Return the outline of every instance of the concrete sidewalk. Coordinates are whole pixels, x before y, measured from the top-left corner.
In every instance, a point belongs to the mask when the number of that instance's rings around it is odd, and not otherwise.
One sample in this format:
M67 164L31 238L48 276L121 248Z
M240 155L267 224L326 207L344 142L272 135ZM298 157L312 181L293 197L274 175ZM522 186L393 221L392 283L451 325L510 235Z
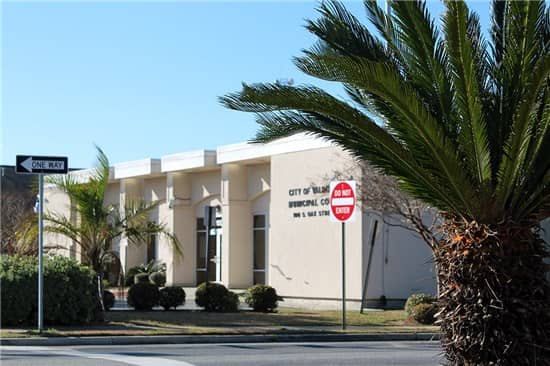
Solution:
M94 345L125 345L148 344L202 344L225 343L254 343L277 342L341 342L376 341L428 341L439 340L439 333L397 333L375 334L358 334L344 333L342 334L274 334L252 335L182 335L172 336L168 335L158 336L122 336L100 337L60 337L10 338L0 339L0 345L21 346L71 346Z

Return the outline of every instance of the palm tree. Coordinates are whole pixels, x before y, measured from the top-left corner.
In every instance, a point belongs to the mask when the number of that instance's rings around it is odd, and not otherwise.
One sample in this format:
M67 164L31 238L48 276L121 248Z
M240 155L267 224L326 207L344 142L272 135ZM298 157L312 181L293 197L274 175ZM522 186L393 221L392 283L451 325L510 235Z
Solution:
M543 1L493 1L491 14L492 24L488 41L482 34L478 16L462 1L446 1L440 30L421 1L390 1L391 14L386 14L373 0L364 3L375 34L338 2L324 2L319 7L320 19L307 21L307 27L320 41L293 62L306 74L343 85L350 100L339 100L318 87L269 84L243 85L242 91L224 96L220 100L228 108L256 113L261 128L254 141L264 142L301 131L328 138L397 179L406 192L443 212L442 238L433 244L440 289L438 321L441 327L443 348L450 363L457 365L550 365L550 286L545 277L546 266L542 260L549 255L539 234L540 221L550 216L550 60L549 49L550 31L549 10Z
M121 211L116 206L105 203L105 194L109 177L109 162L102 149L98 148L98 166L86 183L81 183L72 175L51 177L49 181L67 194L74 205L78 216L76 222L69 217L55 213L46 213L45 218L48 223L45 229L50 232L63 235L76 243L80 250L82 263L89 265L102 279L104 266L111 261L120 262L117 253L113 251L112 244L115 239L125 236L130 243L139 245L146 242L149 236L153 234L161 234L167 237L177 253L181 254L180 244L177 238L167 230L163 224L152 223L148 221L149 214L158 206L158 202L146 203L141 201L130 202Z

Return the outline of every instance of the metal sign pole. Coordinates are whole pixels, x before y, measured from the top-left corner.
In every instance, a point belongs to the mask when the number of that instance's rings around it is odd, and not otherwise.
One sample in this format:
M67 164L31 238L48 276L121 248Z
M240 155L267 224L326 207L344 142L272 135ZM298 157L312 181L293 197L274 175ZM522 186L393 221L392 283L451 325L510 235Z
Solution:
M43 204L44 200L43 183L43 174L39 174L39 235L38 256L39 260L38 267L38 330L40 333L44 330L43 323Z
M345 273L346 275L345 260L345 222L342 222L342 226L341 224L342 230L342 329L345 330L346 328L346 289L345 285L346 283L346 278Z

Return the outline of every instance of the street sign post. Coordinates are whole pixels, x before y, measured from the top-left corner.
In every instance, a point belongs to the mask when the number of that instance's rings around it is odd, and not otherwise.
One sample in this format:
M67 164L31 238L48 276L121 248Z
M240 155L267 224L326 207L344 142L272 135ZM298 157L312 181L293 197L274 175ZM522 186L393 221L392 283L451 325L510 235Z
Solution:
M341 222L342 246L342 329L346 330L346 291L345 287L346 283L345 270L345 222L353 222L355 218L356 188L356 181L337 181L330 183L330 219L334 222Z
M43 178L44 174L67 174L68 170L68 157L39 156L16 155L16 173L21 174L39 174L39 209L38 213L39 235L38 256L39 260L38 269L38 331L42 332L44 328L43 323L43 204L44 200L43 183Z

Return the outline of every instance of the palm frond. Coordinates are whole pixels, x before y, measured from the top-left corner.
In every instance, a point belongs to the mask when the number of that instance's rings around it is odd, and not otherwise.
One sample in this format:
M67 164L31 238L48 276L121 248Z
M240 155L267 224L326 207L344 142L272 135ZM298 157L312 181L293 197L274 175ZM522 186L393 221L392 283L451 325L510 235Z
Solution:
M396 177L407 192L444 211L483 223L496 223L508 218L518 221L546 214L549 206L548 187L550 158L549 81L546 66L550 44L550 13L543 1L494 1L490 43L483 37L478 16L469 10L464 1L445 1L446 10L440 33L422 1L390 1L391 13L387 15L374 0L365 0L364 5L375 32L366 27L338 1L323 2L319 7L320 19L307 22L306 28L320 40L293 61L299 69L310 76L342 84L351 102L340 100L317 88L310 86L291 87L267 84L243 85L242 92L229 94L219 100L228 108L256 113L261 128L255 140L264 142L301 131L328 138L360 158L372 161L375 166Z
M508 202L512 193L525 188L521 178L525 176L525 169L530 170L537 159L544 140L548 138L549 131L548 126L548 113L542 115L543 119L539 121L537 115L541 107L539 103L549 103L547 98L537 103L544 89L548 89L548 79L550 75L550 53L540 59L526 85L526 93L523 100L517 106L510 134L505 146L505 154L500 169L497 190L497 195L500 205L505 206L509 203L516 202L521 199L518 195ZM527 154L533 140L535 146L530 155ZM537 131L535 124L539 124L541 131ZM544 170L539 172L543 177L546 173ZM550 160L547 155L544 159Z
M480 189L480 193L486 197L492 181L491 158L484 112L481 102L482 92L479 87L478 78L481 74L479 70L479 65L476 65L474 56L475 48L468 36L468 21L470 17L469 10L463 1L446 1L446 12L444 16L444 31L446 43L446 49L449 56L449 64L452 74L455 93L455 101L460 122L459 139L462 152L468 163L466 167Z
M426 172L409 151L405 150L391 135L359 111L319 89L314 87L293 87L268 84L249 86L245 84L241 93L231 94L220 99L226 107L241 110L245 110L259 113L279 110L296 110L318 116L309 124L304 115L288 114L267 116L261 116L259 123L264 127L260 139L279 137L297 131L308 131L318 134L323 132L329 134L332 139L338 139L342 142L356 135L357 142L363 139L369 142L360 145L374 145L369 149L376 149L372 155L386 157L387 161L383 166L381 160L377 165L387 171L394 171L398 165L402 165L406 162L409 166L409 174L416 172L422 172L414 175L433 189L439 186L447 186L452 183L446 181L443 185L435 178L432 170ZM447 201L446 207L450 204L449 191L437 198L438 202ZM468 193L468 187L465 181L457 194L464 195ZM468 205L470 200L464 199L464 205ZM461 174L456 169L451 174ZM353 149L358 156L359 149ZM395 167L389 167L392 162ZM295 127L288 128L291 124ZM405 179L411 181L410 177Z
M450 148L455 145L446 135L446 131L440 126L411 87L402 80L400 74L389 66L362 60L355 60L341 56L333 57L310 54L297 60L298 67L303 71L309 74L326 80L339 81L367 91L384 101L386 111L390 111L391 115L384 116L388 122L388 126L394 131L400 140L405 142L407 147L421 164L429 170L439 183L452 188L451 194L466 212L474 213L473 190L467 177L460 167L460 161Z
M323 16L316 20L307 20L306 25L306 29L317 36L335 52L352 57L356 56L378 61L386 61L387 59L384 47L380 41L376 39L364 25L338 1L329 0L321 3L318 10Z
M400 47L399 51L403 60L402 66L406 77L417 91L418 95L429 107L430 112L437 119L442 121L441 125L448 128L447 134L454 137L456 133L456 123L453 112L453 99L450 78L447 72L447 59L444 46L439 37L439 32L427 9L425 2L415 1L396 1L391 3L393 26L400 45L407 45Z

